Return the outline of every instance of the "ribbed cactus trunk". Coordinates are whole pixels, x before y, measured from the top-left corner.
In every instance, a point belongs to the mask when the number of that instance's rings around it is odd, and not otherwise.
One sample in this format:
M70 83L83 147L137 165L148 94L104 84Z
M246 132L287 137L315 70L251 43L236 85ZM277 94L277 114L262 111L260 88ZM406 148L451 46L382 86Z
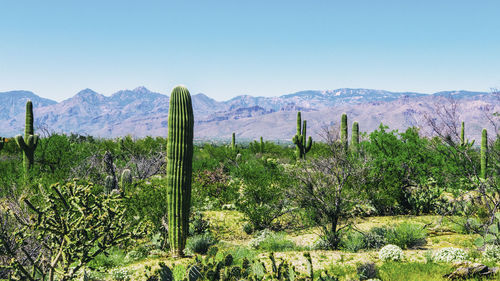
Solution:
M480 177L484 179L488 178L487 177L488 153L487 136L487 130L485 129L482 130L481 149L481 156L480 154L481 160L481 166Z
M352 126L352 139L351 144L354 150L357 151L359 147L359 126L358 122L354 122Z
M463 121L461 123L460 143L460 146L465 146L465 125Z
M172 253L174 257L182 257L189 229L189 218L191 195L192 165L193 149L193 131L194 121L191 97L189 92L184 86L178 86L172 90L170 101L168 123L167 164L168 219L169 237Z
M312 138L310 137L306 140L307 136L306 132L307 128L307 122L305 119L301 125L301 114L300 110L297 114L297 132L295 136L294 136L292 140L293 142L296 146L296 155L297 159L305 159L306 157L307 152L309 152L312 146Z
M232 134L232 139L231 146L232 150L236 150L235 135L234 131Z
M38 143L39 138L38 135L34 135L34 128L33 123L34 119L33 114L33 107L31 101L27 101L26 106L25 134L24 138L20 135L15 136L16 142L23 151L23 163L25 172L28 172L32 167L34 163L34 153Z
M347 116L346 114L342 114L341 121L341 129L340 134L341 132L341 141L345 149L347 150L348 146L348 131L347 120Z
M4 145L7 141L7 139L2 137L0 137L0 151L3 149Z
M120 182L121 188L123 193L125 194L125 192L129 189L132 184L132 177L130 169L124 169L122 172Z

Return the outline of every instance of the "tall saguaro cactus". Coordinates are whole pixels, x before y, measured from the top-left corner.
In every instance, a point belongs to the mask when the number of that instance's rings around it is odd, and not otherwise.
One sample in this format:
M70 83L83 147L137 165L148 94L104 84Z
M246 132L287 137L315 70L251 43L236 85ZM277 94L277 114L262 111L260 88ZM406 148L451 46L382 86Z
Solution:
M488 155L487 136L487 130L485 129L482 130L481 149L480 153L481 161L481 168L480 177L484 179L486 179L487 175Z
M358 149L359 145L359 126L358 122L354 122L352 126L352 141L351 141L353 149L356 150Z
M260 153L264 153L265 144L264 143L262 135L260 138L260 142L259 149Z
M348 145L348 132L347 119L347 115L344 113L341 118L341 132L340 130L341 137L341 141L347 151Z
M301 113L300 110L297 114L297 132L295 136L294 136L292 140L295 145L296 145L296 155L298 159L305 159L307 151L308 152L309 152L312 146L312 138L310 137L308 138L306 143L306 137L307 123L305 119L302 124L301 117Z
M235 132L233 132L232 135L232 139L231 146L232 150L236 150L236 145L235 136Z
M460 146L464 146L465 144L465 125L463 121L461 123L460 143Z
M469 140L465 138L465 124L462 120L461 124L460 141L460 146L462 147L466 147L467 149L471 148L474 144L475 140L472 140L472 142L469 142Z
M39 137L34 134L33 119L34 121L33 114L33 108L32 103L29 99L26 104L26 111L25 130L25 134L24 139L21 135L17 135L15 138L17 144L23 151L23 162L24 168L26 172L30 170L34 163L34 153L38 143Z
M173 256L182 258L189 229L189 219L191 195L192 168L193 146L193 131L194 121L191 97L189 92L184 86L177 86L172 91L170 99L168 122L167 165L168 218L169 238Z

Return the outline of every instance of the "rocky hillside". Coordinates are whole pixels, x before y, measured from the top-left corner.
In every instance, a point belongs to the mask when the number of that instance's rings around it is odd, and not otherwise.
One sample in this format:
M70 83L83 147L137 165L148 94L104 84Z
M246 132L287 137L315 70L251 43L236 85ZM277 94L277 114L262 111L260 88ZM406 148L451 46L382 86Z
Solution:
M468 123L467 130L470 138L478 138L482 127L493 129L487 118L494 112L500 112L500 98L498 94L478 92L458 91L439 92L431 95L411 92L392 92L381 90L359 89L339 89L323 91L303 91L276 97L268 97L238 96L227 101L217 101L201 93L193 95L193 105L196 119L195 139L228 139L234 131L240 139L252 140L263 135L265 139L280 140L288 140L294 135L296 111L303 111L303 118L308 120L308 133L319 139L324 126L337 126L342 113L348 113L349 122L358 121L362 131L372 131L382 123L393 129L403 130L409 126L427 127L423 116L432 116L433 111L449 103L451 97L457 102L457 116ZM71 98L58 103L38 96L28 91L16 91L0 93L0 136L11 136L22 133L24 126L24 106L27 99L33 100L36 125L55 132L86 134L103 137L114 137L126 135L141 137L149 135L154 136L166 136L169 97L163 94L152 92L142 86L132 90L123 90L106 97L89 89L84 89Z

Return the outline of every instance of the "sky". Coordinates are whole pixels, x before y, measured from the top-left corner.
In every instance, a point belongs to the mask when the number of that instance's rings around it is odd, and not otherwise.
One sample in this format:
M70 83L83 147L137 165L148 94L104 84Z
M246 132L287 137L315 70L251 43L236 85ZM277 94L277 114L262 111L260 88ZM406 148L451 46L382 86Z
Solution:
M322 90L342 88L364 88L431 93L444 90L461 90L488 91L492 88L500 88L500 1L425 0L413 1L408 0L280 1L276 0L230 1L134 1L94 0L78 1L0 0L0 92L14 90L29 90L43 97L60 101L71 97L84 88L90 88L107 96L119 90L144 86L153 91L168 94L175 85L185 84L193 95L200 92L218 100L226 100L238 95L276 96L303 90Z

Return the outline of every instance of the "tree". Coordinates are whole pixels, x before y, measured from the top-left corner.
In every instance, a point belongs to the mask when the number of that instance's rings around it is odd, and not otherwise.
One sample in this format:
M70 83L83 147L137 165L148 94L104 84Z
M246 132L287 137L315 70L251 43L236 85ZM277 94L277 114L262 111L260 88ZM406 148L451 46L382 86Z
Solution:
M338 247L340 240L340 231L350 225L350 220L353 216L353 210L356 206L365 202L361 191L365 181L368 161L365 157L359 156L364 154L353 154L348 150L346 150L343 144L338 141L338 133L331 134L327 134L329 142L330 151L329 155L307 161L301 161L297 163L297 167L291 171L292 177L297 180L296 187L289 189L290 196L301 208L305 209L308 217L312 223L321 228L323 240L327 243L330 248L335 249ZM335 135L334 139L331 135Z

